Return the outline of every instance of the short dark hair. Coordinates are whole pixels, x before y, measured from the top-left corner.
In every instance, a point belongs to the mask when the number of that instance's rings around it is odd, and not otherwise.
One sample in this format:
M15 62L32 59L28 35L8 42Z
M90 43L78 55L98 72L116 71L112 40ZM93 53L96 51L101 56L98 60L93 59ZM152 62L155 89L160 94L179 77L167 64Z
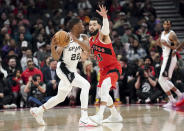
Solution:
M172 24L171 20L167 19L165 19L164 18L163 23L166 22L170 22L171 26Z
M34 75L33 75L32 79L34 80L32 81L37 81L37 77L40 77L41 79L41 75L40 74L36 74Z
M96 20L98 23L99 24L102 26L102 20L100 18L96 17L93 17L89 20Z
M75 17L73 19L72 17L69 21L67 25L68 30L71 31L74 25L78 24L81 20L79 18Z

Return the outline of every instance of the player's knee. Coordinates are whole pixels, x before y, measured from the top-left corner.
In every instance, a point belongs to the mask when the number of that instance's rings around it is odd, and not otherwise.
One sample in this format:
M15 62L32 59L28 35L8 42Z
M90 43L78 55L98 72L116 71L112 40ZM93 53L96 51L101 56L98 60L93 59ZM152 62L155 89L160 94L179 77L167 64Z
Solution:
M99 97L101 97L101 101L107 102L108 101L109 91L107 88L103 87L101 87L101 91L100 92L101 96ZM106 85L106 87L107 87L107 86Z
M89 90L91 85L90 84L86 79L85 81L84 81L81 83L82 89L87 90Z

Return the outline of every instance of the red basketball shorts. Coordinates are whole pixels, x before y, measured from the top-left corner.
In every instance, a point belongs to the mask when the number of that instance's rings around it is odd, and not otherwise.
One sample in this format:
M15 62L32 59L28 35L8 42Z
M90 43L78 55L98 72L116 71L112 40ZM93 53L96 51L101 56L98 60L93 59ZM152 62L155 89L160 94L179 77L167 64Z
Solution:
M98 87L102 87L101 86L103 82L103 80L104 80L109 77L110 77L111 81L111 85L113 85L110 87L115 89L116 87L116 83L118 80L122 72L122 70L120 64L117 65L115 65L107 67L103 69L100 69L100 78L99 82Z

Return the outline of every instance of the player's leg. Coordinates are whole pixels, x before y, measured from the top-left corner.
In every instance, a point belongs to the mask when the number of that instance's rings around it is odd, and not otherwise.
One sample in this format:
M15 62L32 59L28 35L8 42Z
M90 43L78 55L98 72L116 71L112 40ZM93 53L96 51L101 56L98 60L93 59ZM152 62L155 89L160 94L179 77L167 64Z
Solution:
M39 107L31 108L30 111L33 116L40 125L45 125L45 123L43 119L43 112L46 110L51 108L55 106L61 102L63 102L70 91L71 91L72 87L69 81L66 81L60 80L58 87L58 91L57 95L49 99L46 103Z
M113 100L111 96L109 95L107 103L107 107L110 109L111 115L106 119L101 122L105 123L118 122L122 122L123 120L123 119L120 114L116 109L113 103Z
M162 64L160 73L158 81L160 85L163 90L167 95L170 101L170 102L174 102L175 100L171 93L170 89L172 88L169 88L167 81L167 77L165 77L162 75L166 67L167 62L168 58L169 57L164 57L163 59L163 63Z
M100 90L100 93L99 91L101 99L100 108L98 112L97 111L96 115L90 117L93 121L99 124L101 124L103 119L103 115L106 107L108 103L108 105L110 105L111 114L118 114L116 109L113 104L113 101L110 95L109 94L110 89L112 86L111 81L111 77L107 77L107 78L103 80Z
M174 56L171 61L171 62L169 70L169 79L173 78L172 77L173 72L177 63L177 59L176 56ZM167 80L168 86L170 87L172 91L176 93L179 99L183 97L183 95L174 85L170 80Z
M81 117L79 121L79 126L97 126L97 124L91 121L88 117L88 104L89 92L90 86L89 82L77 73L75 73L75 78L72 83L72 86L81 88L80 98L81 106Z

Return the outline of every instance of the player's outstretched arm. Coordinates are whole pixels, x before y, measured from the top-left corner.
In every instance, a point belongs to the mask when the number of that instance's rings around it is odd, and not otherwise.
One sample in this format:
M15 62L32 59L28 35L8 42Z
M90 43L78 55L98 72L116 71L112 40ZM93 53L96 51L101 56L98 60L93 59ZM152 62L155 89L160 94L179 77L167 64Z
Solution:
M109 35L110 31L108 18L107 15L108 10L105 9L107 8L102 5L102 6L99 5L100 10L101 11L97 10L96 11L99 15L103 17L103 23L102 27L100 31L100 38L99 36L100 40L101 40L105 43L111 43L111 41Z
M61 55L64 48L65 47L59 47L57 46L57 42L55 38L56 37L53 37L51 43L51 54L54 60L58 61L59 60Z
M96 10L97 13L103 17L103 24L101 30L101 32L102 34L107 36L108 34L109 36L110 31L109 27L109 23L107 15L108 10L107 12L106 7L102 6L104 5L100 6L99 4L100 11L98 10Z

